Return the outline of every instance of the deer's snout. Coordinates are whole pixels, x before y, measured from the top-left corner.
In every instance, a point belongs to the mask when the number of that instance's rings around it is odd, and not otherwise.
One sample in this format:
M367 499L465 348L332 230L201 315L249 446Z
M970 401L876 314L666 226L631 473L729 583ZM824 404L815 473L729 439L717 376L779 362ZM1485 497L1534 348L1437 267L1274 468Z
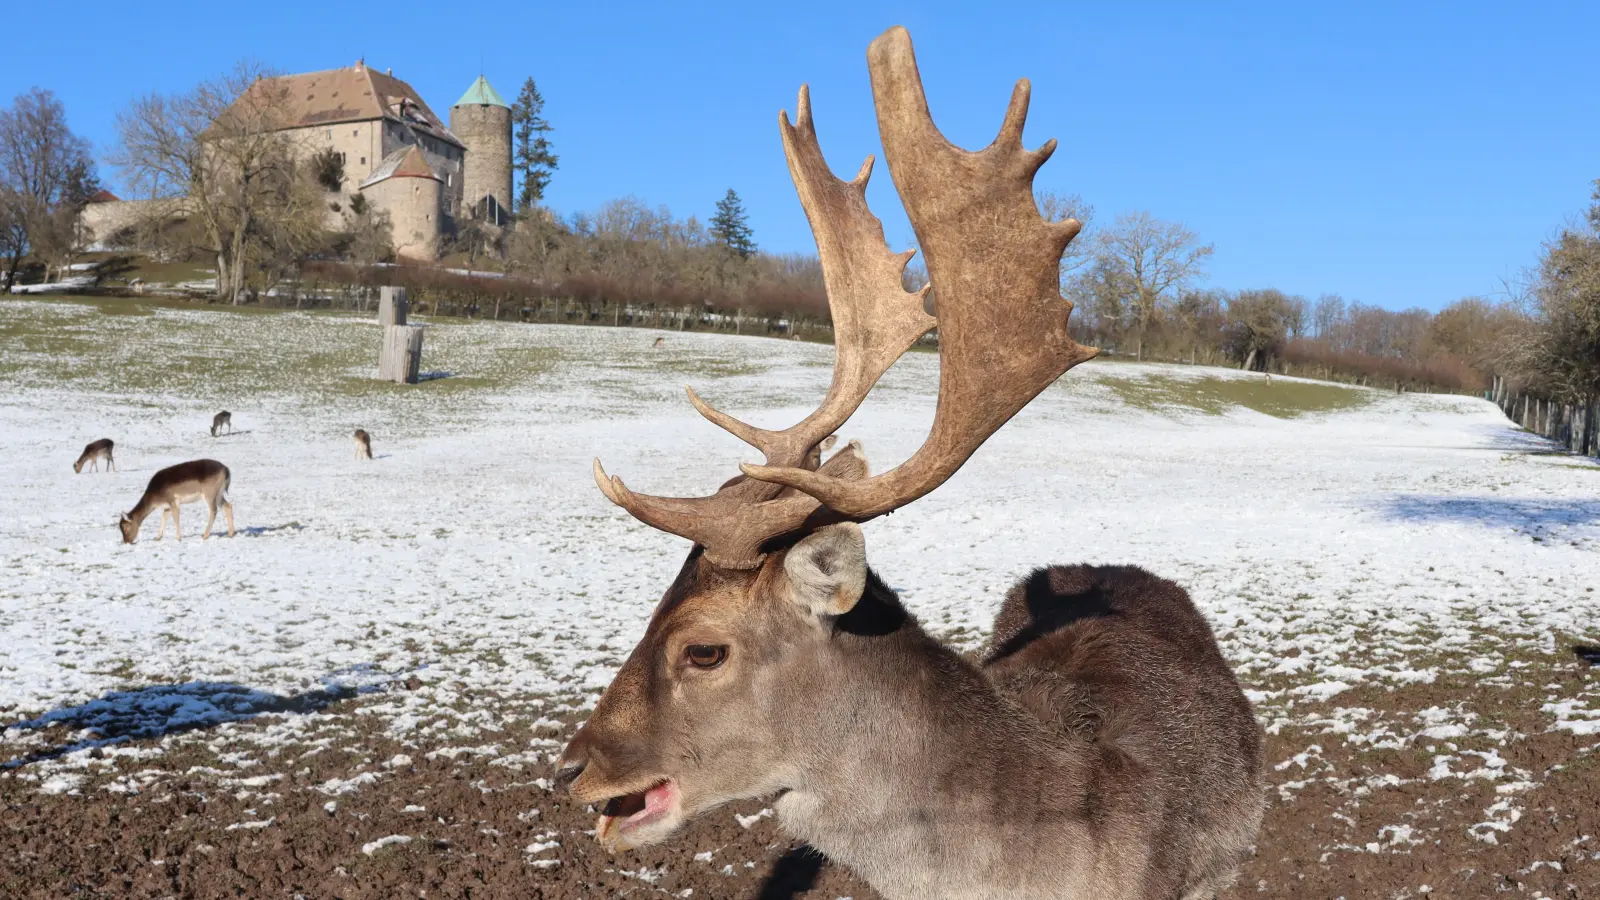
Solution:
M557 786L565 791L570 792L572 785L585 769L586 761L580 761L568 763L563 759L564 764L557 771L554 779Z
M558 762L554 780L557 787L569 793L573 784L583 773L589 763L589 753L587 747L589 730L586 726L580 728L568 744Z

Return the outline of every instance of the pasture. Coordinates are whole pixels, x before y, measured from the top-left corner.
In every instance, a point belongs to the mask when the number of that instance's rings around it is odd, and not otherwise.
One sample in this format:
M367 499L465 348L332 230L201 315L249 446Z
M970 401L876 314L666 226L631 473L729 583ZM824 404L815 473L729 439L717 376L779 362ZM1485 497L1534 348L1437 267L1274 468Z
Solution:
M436 376L412 387L374 381L379 331L370 316L196 309L122 300L0 301L0 846L0 895L142 897L872 897L861 883L792 846L758 802L713 813L669 846L612 858L586 835L594 816L550 790L550 763L637 638L687 546L611 507L589 478L593 456L640 491L682 496L712 489L755 453L701 419L682 396L688 382L713 404L760 426L783 427L805 414L828 387L832 348L792 341L669 333L627 329L429 321L422 368ZM866 525L869 561L929 628L964 650L980 646L1003 591L1038 564L1135 563L1185 586L1208 617L1266 728L1272 798L1260 845L1230 897L1592 896L1600 892L1600 684L1571 648L1600 641L1600 466L1551 451L1481 399L1372 391L1190 367L1093 361L1072 371L996 435L948 485L904 511ZM205 456L229 465L239 536L198 541L203 512L186 507L184 539L120 544L115 523L159 467ZM933 416L938 358L919 352L901 360L846 428L880 471L914 451ZM88 441L115 438L118 472L73 474L71 464ZM350 432L371 432L375 460L353 459ZM209 437L210 417L230 409L237 432Z

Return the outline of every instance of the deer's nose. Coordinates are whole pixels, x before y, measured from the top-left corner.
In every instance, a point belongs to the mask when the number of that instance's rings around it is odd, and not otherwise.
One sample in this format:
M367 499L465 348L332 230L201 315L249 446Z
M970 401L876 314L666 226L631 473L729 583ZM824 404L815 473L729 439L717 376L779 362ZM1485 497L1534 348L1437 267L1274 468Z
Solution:
M587 763L581 760L576 762L564 765L556 771L555 780L556 785L564 790L570 791L572 783L581 775Z

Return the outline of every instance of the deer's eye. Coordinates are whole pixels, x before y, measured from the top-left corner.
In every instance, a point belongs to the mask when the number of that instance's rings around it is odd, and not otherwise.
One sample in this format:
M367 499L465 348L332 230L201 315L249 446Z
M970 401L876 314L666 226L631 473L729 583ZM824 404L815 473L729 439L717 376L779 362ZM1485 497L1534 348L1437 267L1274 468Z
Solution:
M728 656L728 648L723 645L710 645L696 644L687 646L685 652L686 657L690 664L701 669L712 669L721 665Z

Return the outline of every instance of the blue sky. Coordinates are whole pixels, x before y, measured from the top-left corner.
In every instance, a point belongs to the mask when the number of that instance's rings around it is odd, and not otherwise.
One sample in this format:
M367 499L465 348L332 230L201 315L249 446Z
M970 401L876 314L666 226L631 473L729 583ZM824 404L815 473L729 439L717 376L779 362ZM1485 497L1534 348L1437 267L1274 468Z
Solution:
M1540 242L1586 205L1591 180L1600 177L1600 132L1592 65L1600 11L1598 3L1029 3L1006 7L964 3L643 4L492 2L338 4L278 0L272 4L24 3L8 14L0 60L0 99L40 84L65 101L73 127L106 149L117 110L141 93L179 91L248 57L283 71L327 69L365 60L411 82L442 116L481 69L509 101L527 75L537 78L562 162L546 201L565 213L627 194L705 219L728 186L743 195L759 245L776 251L811 251L811 238L788 177L774 121L809 81L823 147L836 171L850 175L878 147L864 56L868 41L892 23L911 29L935 118L952 141L975 149L993 138L1015 78L1027 76L1035 86L1026 143L1062 142L1037 184L1086 198L1103 222L1135 209L1183 222L1216 246L1209 282L1227 288L1271 286L1313 297L1325 291L1392 308L1438 308L1464 295L1489 293L1536 258ZM870 196L893 245L908 245L911 233L880 162Z

